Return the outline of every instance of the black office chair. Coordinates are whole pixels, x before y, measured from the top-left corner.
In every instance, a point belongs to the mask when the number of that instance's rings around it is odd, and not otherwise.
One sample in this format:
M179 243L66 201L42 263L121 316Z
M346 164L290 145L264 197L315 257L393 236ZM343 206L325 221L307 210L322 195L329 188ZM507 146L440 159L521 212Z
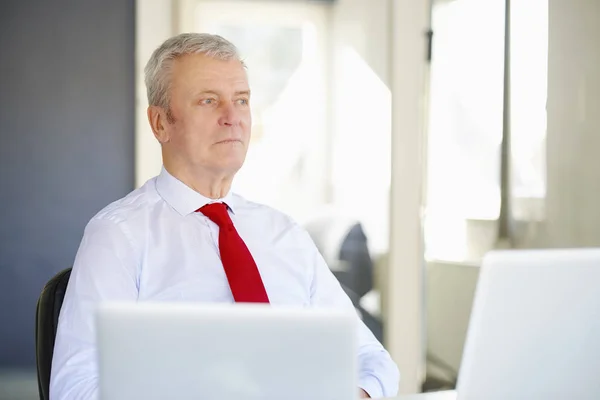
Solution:
M374 263L370 254L366 235L360 222L352 218L340 217L333 215L328 215L313 220L305 225L308 232L330 267L335 266L332 271L360 315L362 320L380 342L384 342L383 329L383 324L379 316L373 315L362 307L361 298L374 288Z
M36 315L36 351L37 371L39 395L41 400L49 400L49 391L51 367L58 320L64 297L71 272L71 267L58 273L45 285L37 302Z

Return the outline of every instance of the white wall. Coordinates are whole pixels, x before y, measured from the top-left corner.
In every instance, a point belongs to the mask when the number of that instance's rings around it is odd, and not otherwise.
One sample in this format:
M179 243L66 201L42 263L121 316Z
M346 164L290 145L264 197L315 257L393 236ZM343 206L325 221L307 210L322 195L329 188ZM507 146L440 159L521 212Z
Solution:
M427 264L426 290L425 303L427 327L427 349L429 353L445 362L455 370L459 370L465 340L477 281L479 274L479 269L477 265L437 262L432 262ZM439 375L436 369L429 366L433 375Z
M548 80L548 128L547 151L548 187L545 226L537 242L544 246L600 246L600 43L600 0L549 0L549 57Z

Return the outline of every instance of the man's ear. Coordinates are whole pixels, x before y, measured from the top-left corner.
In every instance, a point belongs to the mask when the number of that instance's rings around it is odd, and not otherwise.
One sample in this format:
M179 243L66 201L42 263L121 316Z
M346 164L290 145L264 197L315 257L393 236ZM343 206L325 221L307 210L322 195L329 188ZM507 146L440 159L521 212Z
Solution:
M170 141L170 137L166 126L168 123L166 116L166 113L162 107L156 106L149 106L147 110L147 114L150 125L156 139L162 144L166 143Z

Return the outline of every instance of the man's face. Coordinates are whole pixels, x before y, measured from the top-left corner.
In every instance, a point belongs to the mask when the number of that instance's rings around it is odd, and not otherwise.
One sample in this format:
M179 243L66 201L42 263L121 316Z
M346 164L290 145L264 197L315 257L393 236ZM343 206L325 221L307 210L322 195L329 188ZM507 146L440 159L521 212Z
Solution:
M239 60L222 61L202 55L186 55L174 61L171 73L170 102L170 113L174 121L167 123L166 128L169 141L162 145L168 156L179 164L194 169L203 169L219 175L234 175L241 167L245 159L250 138L251 123L250 94L246 71Z

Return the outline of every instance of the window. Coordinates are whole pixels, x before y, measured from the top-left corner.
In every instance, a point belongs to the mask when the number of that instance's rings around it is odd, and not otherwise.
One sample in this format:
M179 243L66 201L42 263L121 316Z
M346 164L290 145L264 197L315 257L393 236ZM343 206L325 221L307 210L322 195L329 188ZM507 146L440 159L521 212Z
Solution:
M500 210L500 161L503 118L504 0L458 0L451 2L441 2L432 9L432 25L434 36L430 82L430 99L425 230L426 258L462 261L468 258L469 227L467 220L497 220Z
M544 211L544 200L546 193L546 116L548 45L548 0L530 0L511 3L511 32L510 36L511 56L510 60L511 70L511 83L510 87L511 109L510 113L511 125L511 190L513 217L518 220L535 221L543 219Z
M510 174L508 187L502 187L501 180L502 141L504 128L505 46L505 0L457 0L435 2L432 12L432 24L434 35L431 74L425 226L426 258L453 261L478 261L479 257L496 245L502 192L508 189L511 220L535 221L543 218L543 204L546 188L545 173L546 99L548 23L547 0L534 0L523 2L511 2L510 25L510 75L508 95L510 99L509 119L510 155L507 159Z

